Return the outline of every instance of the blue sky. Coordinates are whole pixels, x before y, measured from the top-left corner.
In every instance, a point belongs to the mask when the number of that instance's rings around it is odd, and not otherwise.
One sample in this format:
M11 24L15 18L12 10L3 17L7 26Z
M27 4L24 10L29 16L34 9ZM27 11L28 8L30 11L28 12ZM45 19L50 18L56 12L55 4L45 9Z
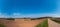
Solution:
M1 15L0 16L3 17L35 17L48 16L55 16L55 15L59 16L60 15L56 15L59 13L60 9L59 11L59 6L60 8L58 0L0 0L0 11Z

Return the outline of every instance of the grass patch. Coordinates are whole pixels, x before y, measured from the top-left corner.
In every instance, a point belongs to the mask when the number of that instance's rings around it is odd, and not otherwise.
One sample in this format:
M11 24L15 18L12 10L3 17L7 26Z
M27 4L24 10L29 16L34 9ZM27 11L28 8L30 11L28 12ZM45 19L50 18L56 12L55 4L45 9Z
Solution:
M15 18L8 18L5 20L15 20Z
M5 25L4 24L0 24L0 27L5 27Z
M31 18L31 20L37 20L42 19L44 18Z
M32 18L31 20L38 20L36 18Z
M48 19L45 20L45 21L41 23L34 27L48 27Z

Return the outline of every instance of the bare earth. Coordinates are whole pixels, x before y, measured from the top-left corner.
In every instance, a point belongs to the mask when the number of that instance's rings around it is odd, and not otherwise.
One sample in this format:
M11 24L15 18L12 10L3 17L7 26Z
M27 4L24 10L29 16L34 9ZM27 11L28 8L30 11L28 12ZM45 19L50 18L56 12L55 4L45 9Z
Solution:
M49 27L60 27L60 24L57 23L49 19L48 18L48 23Z
M15 19L15 21L3 20L0 19L0 23L4 24L5 25L7 26L5 27L33 27L43 22L44 20L45 22L45 19L33 20L32 21L29 19Z

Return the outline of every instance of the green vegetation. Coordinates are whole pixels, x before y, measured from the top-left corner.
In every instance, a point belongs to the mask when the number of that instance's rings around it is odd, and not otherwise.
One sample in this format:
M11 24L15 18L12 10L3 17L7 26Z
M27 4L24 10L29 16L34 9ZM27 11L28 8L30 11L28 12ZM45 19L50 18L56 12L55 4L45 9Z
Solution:
M36 18L32 18L31 20L38 20Z
M15 20L15 18L7 18L7 20Z
M48 20L46 19L45 21L41 23L34 27L48 27Z
M4 24L0 24L0 27L5 27L5 25Z
M59 23L60 25L60 20L56 19L51 18L53 19L50 20L57 22L55 23Z
M42 19L44 18L31 18L31 20L37 20Z

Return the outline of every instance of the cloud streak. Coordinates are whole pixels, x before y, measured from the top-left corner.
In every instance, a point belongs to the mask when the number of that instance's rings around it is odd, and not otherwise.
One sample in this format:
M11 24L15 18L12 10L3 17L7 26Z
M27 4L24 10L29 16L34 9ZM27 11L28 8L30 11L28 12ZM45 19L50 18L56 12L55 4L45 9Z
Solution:
M52 14L49 13L39 14L24 14L26 15L19 13L14 13L9 16L10 15L0 13L0 18L11 18L9 17L14 18L22 18L27 17L28 19L28 17L32 18L41 17L49 16L54 17L60 17L60 15L58 14L54 14L50 13Z

